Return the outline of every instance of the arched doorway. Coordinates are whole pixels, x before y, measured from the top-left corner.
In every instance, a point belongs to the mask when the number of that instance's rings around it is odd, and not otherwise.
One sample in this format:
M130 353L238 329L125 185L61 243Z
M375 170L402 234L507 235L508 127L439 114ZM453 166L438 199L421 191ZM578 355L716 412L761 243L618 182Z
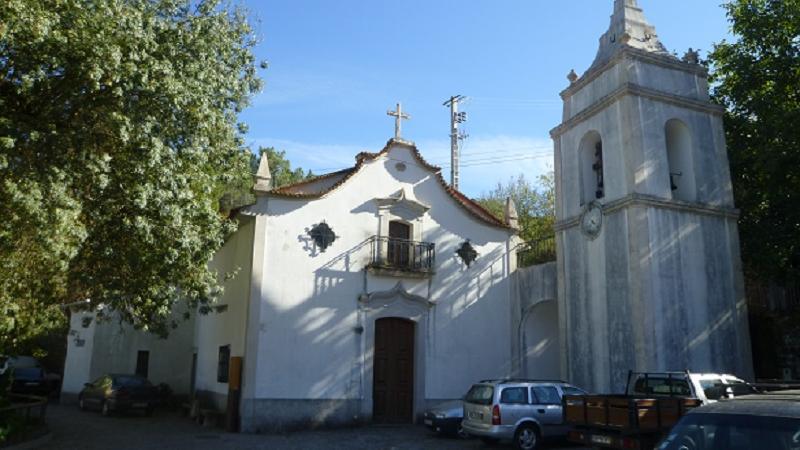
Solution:
M411 423L413 419L415 322L409 320L397 318L383 318L375 320L375 334L373 380L373 421L381 423Z
M558 305L556 301L546 301L534 305L528 312L526 316L523 331L523 371L525 378L557 380L561 378L561 368L558 320Z

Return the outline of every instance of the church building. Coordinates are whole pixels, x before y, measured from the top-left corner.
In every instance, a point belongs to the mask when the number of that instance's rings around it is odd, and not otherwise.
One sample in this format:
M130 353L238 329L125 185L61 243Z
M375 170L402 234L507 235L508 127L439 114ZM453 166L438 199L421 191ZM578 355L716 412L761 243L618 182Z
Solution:
M531 267L517 267L521 245L515 208L509 200L504 217L498 218L445 182L440 169L427 163L413 143L400 137L400 121L405 117L398 107L395 136L379 152L357 154L354 167L288 186L272 187L266 158L262 158L254 188L258 201L234 213L239 226L210 263L224 287L224 296L209 315L196 315L165 341L111 323L94 323L94 312L73 312L62 398L74 398L85 383L107 372L136 372L169 384L177 394L195 395L207 406L239 414L241 431L254 432L364 422L409 423L438 401L461 398L473 383L486 378L521 377L564 380L594 392L622 392L629 370L725 372L752 379L752 366L737 225L720 107L710 103L706 70L691 50L681 60L667 51L635 0L616 0L609 30L601 37L596 59L582 77L572 72L563 97L563 123L551 131L555 146L556 203L555 258Z

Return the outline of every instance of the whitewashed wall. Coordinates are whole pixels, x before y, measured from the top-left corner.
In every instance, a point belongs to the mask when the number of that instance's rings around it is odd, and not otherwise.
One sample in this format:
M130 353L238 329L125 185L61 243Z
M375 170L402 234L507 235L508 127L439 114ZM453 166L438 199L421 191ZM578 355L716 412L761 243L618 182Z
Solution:
M250 286L250 273L254 224L253 220L243 218L236 233L229 238L210 264L211 269L216 271L224 290L222 298L216 305L215 310L206 315L197 315L194 336L194 350L197 354L196 390L205 395L223 411L225 408L225 398L228 392L228 384L217 382L219 346L230 345L230 356L243 356L246 324ZM226 309L217 313L220 306Z
M428 169L422 168L406 146L396 145L384 156L365 164L359 173L330 194L315 200L264 197L248 214L257 214L265 228L265 264L253 277L260 279L260 297L252 299L246 366L256 370L247 374L245 393L250 396L243 406L245 429L257 430L265 422L280 420L278 411L286 412L288 421L304 418L323 422L329 419L365 419L371 414L371 357L375 319L386 314L417 320L417 346L415 411L421 411L428 400L460 398L474 381L484 378L506 376L511 373L510 260L511 233L476 220L451 198ZM403 188L431 209L414 225L422 228L416 239L436 243L436 274L428 279L380 277L364 271L370 259L369 237L378 234L379 220L376 199L391 197ZM359 306L359 296L394 289L400 280L409 293L433 303L432 308L420 307L420 302L398 301L375 312ZM323 253L316 249L307 232L324 219L337 235L336 242ZM454 253L465 239L470 239L480 255L468 269ZM398 161L406 164L405 172L395 168ZM276 400L287 400L275 409Z
M104 320L98 323L95 312L73 311L70 320L70 330L67 337L68 346L62 390L62 398L66 401L73 401L85 384L109 373L135 374L138 351L149 351L148 378L154 384L166 383L176 395L189 395L191 367L191 351L194 332L194 320L180 321L178 328L172 331L167 339L162 339L152 334L136 330L128 324L121 324L114 318ZM88 326L84 328L84 319L87 319ZM181 305L177 305L175 311L181 310ZM176 312L176 317L181 317L182 313Z

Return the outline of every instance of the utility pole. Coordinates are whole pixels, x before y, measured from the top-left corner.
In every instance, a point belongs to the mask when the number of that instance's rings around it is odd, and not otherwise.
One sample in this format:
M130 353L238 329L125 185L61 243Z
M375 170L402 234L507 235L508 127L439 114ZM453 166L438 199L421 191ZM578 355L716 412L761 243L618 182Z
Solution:
M455 189L459 189L459 162L460 158L459 149L460 141L465 139L469 136L459 132L458 126L467 120L466 112L459 112L458 107L459 103L464 101L468 98L460 94L456 96L451 96L450 99L444 102L443 106L450 108L451 130L450 139L451 137L451 177L450 184Z

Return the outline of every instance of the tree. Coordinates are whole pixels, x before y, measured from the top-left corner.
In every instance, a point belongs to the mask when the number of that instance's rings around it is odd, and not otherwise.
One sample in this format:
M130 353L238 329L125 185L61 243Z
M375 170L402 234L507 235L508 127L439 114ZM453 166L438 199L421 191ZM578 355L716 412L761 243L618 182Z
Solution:
M220 194L235 180L249 179L249 153L242 145L243 126L237 123L237 115L260 86L252 51L255 41L243 11L220 5L216 0L6 0L0 7L0 218L0 348L9 352L26 339L63 321L58 305L91 298L92 305L104 304L135 327L164 334L176 323L169 318L181 300L186 300L185 312L214 301L220 293L217 277L206 265L235 225L218 212Z
M259 147L258 156L254 153L250 155L250 170L252 174L257 173L261 157L267 154L272 180L272 186L275 188L306 180L315 177L311 171L305 171L301 168L291 169L291 163L285 156L285 151L278 151L271 147ZM221 209L228 211L254 203L256 199L252 191L254 182L249 178L241 178L234 181L226 190L221 199Z
M533 185L522 175L512 179L505 185L498 183L494 190L483 194L477 201L495 215L499 217L504 217L506 200L510 196L516 204L520 227L520 237L527 242L533 242L554 236L555 214L554 210L555 200L554 174L552 172L538 177L538 186Z
M266 153L268 159L273 187L279 187L303 181L315 177L311 171L305 171L301 168L292 169L290 161L285 157L285 151L278 151L271 147L259 147L259 157L253 157L251 166L256 171L260 160Z
M800 151L800 21L800 0L734 0L725 5L737 41L717 44L709 57L713 75L714 99L726 107L725 122L733 185L737 206L741 209L740 228L743 259L749 276L780 281L797 277L800 273Z

